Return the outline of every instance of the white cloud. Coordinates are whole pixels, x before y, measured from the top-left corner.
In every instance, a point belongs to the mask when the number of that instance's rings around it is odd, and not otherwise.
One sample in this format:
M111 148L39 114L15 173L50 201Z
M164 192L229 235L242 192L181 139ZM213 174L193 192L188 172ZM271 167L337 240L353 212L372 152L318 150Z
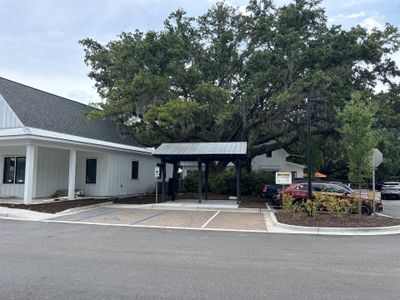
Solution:
M342 21L347 19L351 20L352 19L357 19L366 16L366 14L364 11L360 11L360 12L349 14L348 15L340 14L329 18L329 21L332 22L337 22Z
M384 28L384 24L382 24L379 20L378 22L379 17L373 16L369 17L368 17L362 21L360 23L361 26L366 28L369 30L371 30L375 28L382 29Z
M365 12L363 11L358 12L360 13L354 13L346 16L346 18L351 19L356 19L362 17L366 16L365 15Z

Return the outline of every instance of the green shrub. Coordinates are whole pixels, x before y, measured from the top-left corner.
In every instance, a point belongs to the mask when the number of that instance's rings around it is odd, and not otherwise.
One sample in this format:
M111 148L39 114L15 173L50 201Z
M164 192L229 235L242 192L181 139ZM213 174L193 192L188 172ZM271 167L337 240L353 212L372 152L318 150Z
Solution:
M273 183L274 179L274 174L270 172L251 172L249 173L242 171L241 189L242 195L255 195L260 193L262 184L268 184ZM231 195L236 195L236 172L234 171L225 170L221 172L210 176L209 183L210 190L218 194Z
M342 199L329 195L317 193L316 192L314 200L308 200L304 202L299 201L295 201L293 197L289 195L284 194L282 195L283 205L283 211L290 213L305 213L309 216L312 217L317 215L324 211L332 214L336 216L341 216L353 214L358 214L358 200L349 201L348 199Z
M358 203L359 203L358 199L353 199L355 200L350 201L347 199L343 199L335 197L331 195L316 194L315 198L319 203L319 204L324 210L337 216L341 216L346 215L358 213Z
M193 174L188 174L183 180L183 192L197 192L198 190L198 176L195 172L194 174L192 173Z
M221 172L216 174L212 174L209 179L209 186L211 191L218 194L231 195L235 195L236 193L236 172L232 171L225 170ZM243 192L242 190L242 194L244 194Z
M282 207L285 212L290 213L303 213L304 211L304 209L301 202L299 201L295 201L293 197L287 194L282 194L283 207L282 205Z

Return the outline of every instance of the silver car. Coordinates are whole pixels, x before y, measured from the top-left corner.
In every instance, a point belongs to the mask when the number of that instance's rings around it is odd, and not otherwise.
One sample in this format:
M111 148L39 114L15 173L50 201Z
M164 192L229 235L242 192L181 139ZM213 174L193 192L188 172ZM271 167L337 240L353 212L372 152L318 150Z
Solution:
M389 199L400 199L400 182L384 182L381 189L381 198L382 200Z

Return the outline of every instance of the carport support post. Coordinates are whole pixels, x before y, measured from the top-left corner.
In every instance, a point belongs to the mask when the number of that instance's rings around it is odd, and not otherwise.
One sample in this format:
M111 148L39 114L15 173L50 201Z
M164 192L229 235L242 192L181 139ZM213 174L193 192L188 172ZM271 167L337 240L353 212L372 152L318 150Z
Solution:
M239 204L241 200L241 162L238 158L238 160L236 160L236 189L237 193L236 197L237 199L237 204Z
M162 194L162 202L165 202L165 189L166 173L166 163L164 159L161 159L161 164L162 180L162 190L161 188Z
M75 186L76 166L76 154L77 154L76 150L70 150L69 155L69 166L68 185L68 198L69 200L73 200L75 195Z
M170 191L171 196L171 200L174 201L175 199L176 192L177 188L177 162L174 162L173 165L173 183L171 187L172 189L172 191Z
M199 203L201 203L202 197L202 163L200 159L198 161L198 177L199 183L198 181L199 185L198 187L199 199Z
M208 180L209 166L209 162L205 162L205 192L204 190L205 194L205 200L208 200Z

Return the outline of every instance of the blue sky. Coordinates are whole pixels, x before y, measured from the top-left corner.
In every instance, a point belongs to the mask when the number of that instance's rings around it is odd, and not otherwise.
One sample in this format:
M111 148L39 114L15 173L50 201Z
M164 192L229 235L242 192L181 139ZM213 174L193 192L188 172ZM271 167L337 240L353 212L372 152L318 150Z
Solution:
M0 76L42 89L49 92L86 103L95 102L99 100L92 83L87 76L89 69L84 63L83 48L77 43L81 39L89 37L101 42L106 42L114 38L123 31L158 29L162 27L164 19L168 16L170 12L178 8L184 8L189 15L196 16L205 12L216 1L210 0L0 0ZM400 0L324 0L322 4L326 9L326 13L331 24L342 24L346 29L358 23L370 28L374 26L382 26L387 22L400 28ZM244 8L248 1L240 0L228 0L229 4ZM275 0L276 5L280 5L290 2L289 0ZM400 52L394 56L400 66Z

